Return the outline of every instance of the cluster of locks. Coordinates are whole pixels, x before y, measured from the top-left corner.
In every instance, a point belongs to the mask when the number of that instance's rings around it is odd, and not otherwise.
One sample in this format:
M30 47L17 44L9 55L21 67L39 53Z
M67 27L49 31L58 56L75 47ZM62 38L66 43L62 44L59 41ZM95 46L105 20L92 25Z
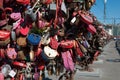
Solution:
M105 43L110 37L103 27L97 20L95 16L89 11L94 4L96 0L0 0L0 80L42 80L47 77L54 74L55 75L59 77L60 73L65 73L66 79L71 80L73 80L74 73L75 69L75 65L79 65L83 70L87 70L90 71L89 64L91 64L97 57L100 54Z

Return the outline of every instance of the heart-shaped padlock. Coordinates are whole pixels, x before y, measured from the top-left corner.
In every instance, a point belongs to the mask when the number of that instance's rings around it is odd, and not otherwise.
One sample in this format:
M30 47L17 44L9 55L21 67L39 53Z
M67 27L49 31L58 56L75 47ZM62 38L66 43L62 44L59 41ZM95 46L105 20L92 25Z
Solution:
M12 60L16 59L17 55L17 51L16 53L15 48L10 48L10 44L8 44L7 49L6 48L8 58L12 59Z
M20 28L20 32L23 36L27 36L27 35L29 32L29 27L25 26L27 27L22 27Z
M12 13L10 16L10 18L16 21L20 19L21 19L21 13Z
M41 36L37 34L31 33L27 36L28 43L30 43L32 45L38 45L41 39Z

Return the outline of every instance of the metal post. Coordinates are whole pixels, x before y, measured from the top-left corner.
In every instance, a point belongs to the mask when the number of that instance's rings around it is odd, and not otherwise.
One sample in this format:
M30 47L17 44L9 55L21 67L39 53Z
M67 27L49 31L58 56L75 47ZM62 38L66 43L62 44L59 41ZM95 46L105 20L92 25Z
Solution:
M116 24L116 19L114 17L114 22L115 34L117 37L117 32L118 32Z
M104 22L105 24L106 16L106 4L107 0L104 0Z

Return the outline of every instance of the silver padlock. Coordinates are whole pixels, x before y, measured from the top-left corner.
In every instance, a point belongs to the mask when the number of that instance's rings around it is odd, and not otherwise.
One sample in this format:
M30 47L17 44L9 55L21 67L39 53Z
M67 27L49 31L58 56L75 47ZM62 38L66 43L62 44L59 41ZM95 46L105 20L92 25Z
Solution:
M1 73L5 76L3 77L7 77L9 73L11 70L11 66L8 64L4 64L6 65L2 65L1 69Z
M47 78L49 76L48 73L46 66L45 65L44 73L44 77Z
M15 31L12 30L11 33L11 37L14 42L16 41L16 35Z
M25 72L25 76L26 80L32 80L32 76L31 69L32 71L31 67L31 63L27 63L27 66Z
M33 7L28 9L27 11L25 11L25 22L27 19L28 21L31 20L32 22L36 21L36 14L39 11L40 8L39 8L35 11L35 13L33 12L33 10L40 0L37 0L36 3L33 6ZM26 23L26 22L25 23Z

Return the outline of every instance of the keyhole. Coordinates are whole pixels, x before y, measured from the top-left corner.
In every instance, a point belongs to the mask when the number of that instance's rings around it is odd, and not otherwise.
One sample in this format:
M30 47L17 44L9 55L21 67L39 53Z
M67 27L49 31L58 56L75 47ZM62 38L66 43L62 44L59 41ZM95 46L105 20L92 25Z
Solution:
M51 55L49 52L49 57Z

